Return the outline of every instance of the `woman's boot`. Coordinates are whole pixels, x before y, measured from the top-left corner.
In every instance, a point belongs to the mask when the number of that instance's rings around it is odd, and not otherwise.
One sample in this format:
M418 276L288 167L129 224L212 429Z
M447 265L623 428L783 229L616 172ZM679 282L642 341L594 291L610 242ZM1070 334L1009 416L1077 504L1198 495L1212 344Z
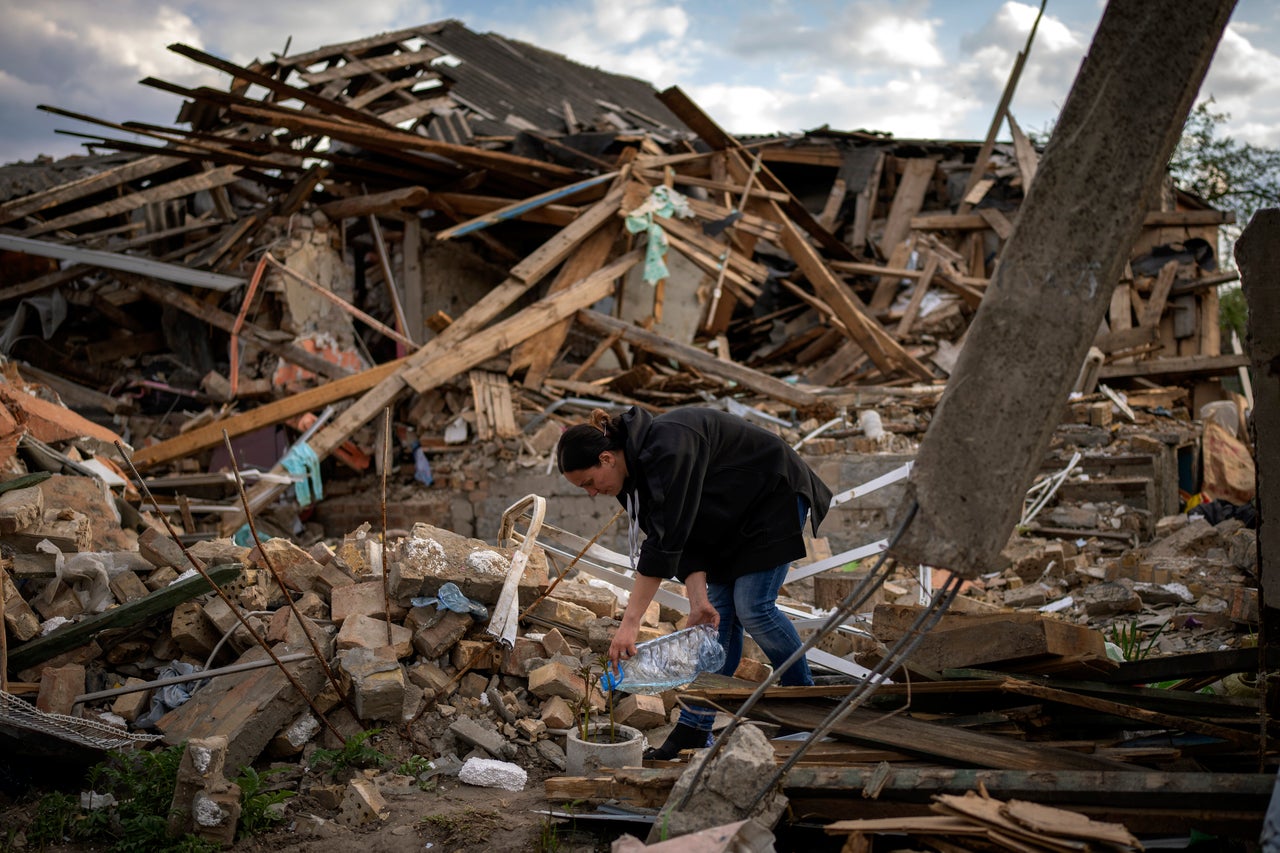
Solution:
M677 723L661 746L648 748L643 755L644 760L674 760L683 749L700 749L706 747L708 743L710 732L681 723Z

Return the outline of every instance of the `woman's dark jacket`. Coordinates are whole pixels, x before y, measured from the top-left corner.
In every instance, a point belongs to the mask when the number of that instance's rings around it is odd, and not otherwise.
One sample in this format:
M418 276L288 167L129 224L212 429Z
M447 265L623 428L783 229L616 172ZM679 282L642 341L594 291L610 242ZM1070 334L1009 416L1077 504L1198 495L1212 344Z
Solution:
M636 570L646 576L684 579L692 572L705 571L710 582L726 583L739 576L776 567L805 555L797 497L803 497L809 506L814 534L830 506L831 492L793 449L777 436L734 415L708 408L686 408L655 416L634 407L621 416L627 433L624 452L628 476L618 500L626 506L627 492L635 492L639 502L638 523L645 536Z

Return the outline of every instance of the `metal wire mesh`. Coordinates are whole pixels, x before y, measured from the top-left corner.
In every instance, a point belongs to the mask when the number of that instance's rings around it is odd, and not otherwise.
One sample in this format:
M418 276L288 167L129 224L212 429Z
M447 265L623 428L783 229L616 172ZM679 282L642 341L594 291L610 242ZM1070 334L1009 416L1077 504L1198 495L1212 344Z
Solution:
M102 750L122 749L131 746L145 744L161 739L160 735L133 733L101 721L43 712L13 694L0 691L0 724L45 734L76 744Z

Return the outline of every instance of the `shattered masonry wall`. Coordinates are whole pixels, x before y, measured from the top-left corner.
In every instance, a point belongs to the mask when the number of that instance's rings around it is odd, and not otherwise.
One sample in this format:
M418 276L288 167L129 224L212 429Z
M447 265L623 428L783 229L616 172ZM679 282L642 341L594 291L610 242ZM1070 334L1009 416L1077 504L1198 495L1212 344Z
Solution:
M415 522L424 522L491 542L496 540L502 515L507 508L530 493L548 498L547 523L590 539L619 507L614 500L588 497L558 474L524 469L503 476L496 474L468 490L423 488L413 500L388 502L388 530L410 530ZM893 513L903 494L902 484L894 484L832 510L820 530L835 552L869 543L889 535ZM839 455L805 458L823 480L836 493L867 482L912 460L909 454ZM325 499L317 509L316 520L325 526L327 536L338 537L366 522L381 526L380 505L366 493ZM599 540L602 545L624 553L626 548L626 525L618 524Z

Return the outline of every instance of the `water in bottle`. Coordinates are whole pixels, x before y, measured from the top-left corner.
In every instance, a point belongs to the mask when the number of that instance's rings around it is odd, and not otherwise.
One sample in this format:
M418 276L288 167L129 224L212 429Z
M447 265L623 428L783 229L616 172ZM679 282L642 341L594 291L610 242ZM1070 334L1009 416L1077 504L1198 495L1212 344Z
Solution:
M638 644L635 656L619 663L620 672L614 672L611 666L607 668L601 680L601 687L605 690L620 689L630 693L651 695L692 682L699 672L716 672L723 666L726 658L724 649L719 642L717 629L709 624L703 624Z

